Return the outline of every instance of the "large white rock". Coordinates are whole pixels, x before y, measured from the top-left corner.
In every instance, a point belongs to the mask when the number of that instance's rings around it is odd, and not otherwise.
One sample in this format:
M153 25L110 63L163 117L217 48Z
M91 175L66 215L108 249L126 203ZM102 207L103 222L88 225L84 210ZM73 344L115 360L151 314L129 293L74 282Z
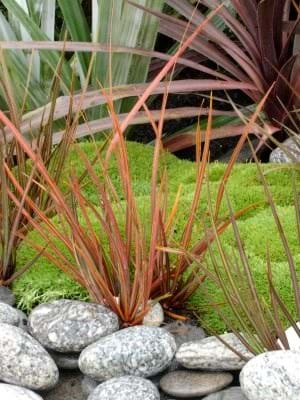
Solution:
M240 381L242 390L248 400L300 400L300 353L289 350L280 350L278 351L268 352L258 355L247 363L242 370L240 376Z
M45 348L64 353L73 352L78 352L97 340L102 337L111 334L119 329L119 321L117 315L106 307L98 304L71 300L59 300L48 303L42 304L35 308L30 315L28 321L28 330Z
M40 396L30 390L17 386L8 384L4 384L0 383L0 399L3 400L44 400Z
M134 376L123 376L123 377L111 379L99 385L91 394L88 398L88 400L159 400L160 396L158 390L153 383L146 379Z
M176 344L172 335L162 328L156 327L136 326L121 330L103 338L83 350L79 358L79 369L86 375L99 381L126 375L131 375L143 377L148 377L153 376L166 369L173 359L176 349Z
M298 335L293 327L289 327L289 328L285 330L286 337L289 344L289 349L291 350L300 351L300 336ZM283 350L284 350L284 346L283 346L281 341L278 338L278 343ZM297 325L300 330L300 322L297 322Z
M215 336L211 336L200 340L183 343L179 348L176 354L176 360L187 369L200 369L212 371L240 370L246 363L246 361L238 356L237 354L224 344ZM253 355L232 332L220 336L224 341L247 359L251 359Z
M14 326L0 323L0 380L9 383L29 388L35 390L43 390L50 389L55 386L58 381L59 375L57 367L52 359L40 343L23 330Z

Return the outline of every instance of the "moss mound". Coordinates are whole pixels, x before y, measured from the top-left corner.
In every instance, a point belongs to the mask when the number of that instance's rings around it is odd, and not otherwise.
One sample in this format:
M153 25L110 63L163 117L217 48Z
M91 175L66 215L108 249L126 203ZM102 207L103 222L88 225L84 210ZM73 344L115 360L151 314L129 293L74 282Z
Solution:
M289 309L293 310L293 303L288 276L288 266L285 260L285 254L270 210L266 202L256 165L250 164L236 164L228 181L227 191L231 202L232 208L236 211L246 207L250 204L257 203L256 208L244 214L240 219L238 223L241 234L260 292L267 296L266 273L265 259L267 245L269 245L274 274L281 293ZM39 303L59 298L88 299L86 291L61 272L46 259L41 257L34 267L21 276L12 286L17 299L19 307L27 311ZM293 192L291 182L292 170L284 169L274 169L271 164L262 166L283 223L289 242L292 253L297 261L300 257L295 228L295 214L293 206ZM195 164L188 161L180 160L166 152L162 158L162 167L167 169L169 183L168 185L170 204L175 197L179 185L183 184L183 192L177 217L177 234L179 239L183 224L186 220L193 195L195 178ZM137 203L146 223L149 218L149 193L153 151L152 147L129 142L127 146L129 154L133 187L137 198ZM214 301L220 303L224 300L220 291L211 282L206 281L193 297L190 302L192 307L200 313L205 323L212 329L218 332L223 332L225 328L210 303L208 294L213 294ZM209 165L209 183L212 200L214 202L220 181L227 165L214 163ZM194 234L194 241L200 238L203 231L201 220L207 209L207 188L205 184L198 212L199 222L195 227ZM18 263L20 268L34 256L35 252L28 244L22 244L18 256ZM66 164L80 174L84 172L84 168L76 151L72 151ZM235 246L232 231L230 227L222 236L225 248L230 249ZM87 181L84 190L89 199L97 205L98 199L93 185ZM110 175L113 182L120 187L116 161L112 160L110 167ZM85 153L92 160L96 152L94 144L85 143L80 146ZM229 213L225 200L221 208L221 215L225 216ZM30 234L30 240L41 240L35 231ZM68 176L68 169L62 179L62 188ZM228 308L225 312L230 316Z

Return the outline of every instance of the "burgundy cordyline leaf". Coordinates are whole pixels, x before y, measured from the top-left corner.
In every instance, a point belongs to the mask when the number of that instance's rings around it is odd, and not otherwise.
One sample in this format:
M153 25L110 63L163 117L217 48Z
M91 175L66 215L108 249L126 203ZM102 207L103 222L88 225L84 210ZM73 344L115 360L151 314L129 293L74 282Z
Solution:
M262 66L265 74L268 78L268 83L273 82L276 78L276 71L279 67L278 62L278 53L281 54L282 38L282 23L280 22L281 18L277 21L275 18L277 18L278 4L277 0L266 0L259 3L257 12L259 40L262 57ZM283 7L280 13L281 17L283 13ZM279 52L276 51L279 47ZM276 20L276 26L274 25Z
M247 27L249 31L252 36L253 40L255 40L257 46L258 46L257 35L258 31L257 22L257 0L231 0L236 10L238 15L240 16L244 23Z
M246 82L250 80L256 86L257 91L244 91L255 103L259 102L274 82L273 90L265 103L264 110L271 124L278 128L290 120L289 113L299 106L299 93L297 81L300 74L299 61L295 61L291 50L300 19L299 8L289 0L231 0L238 16L233 16L225 6L220 10L219 15L235 36L228 36L209 23L193 43L193 49L217 64L223 67L222 73L239 80ZM167 4L185 18L178 23L175 18L164 16L160 13L155 14L160 20L160 31L165 34L180 41L185 32L189 32L193 26L204 18L200 11L186 0L167 0ZM184 147L195 142L190 134L179 134L174 140L168 139L169 143L173 142L176 149L180 149L180 138ZM221 0L203 0L199 3L205 5L212 11L221 4ZM288 21L292 10L297 13L295 21ZM238 73L233 72L238 67ZM295 58L299 59L299 53Z

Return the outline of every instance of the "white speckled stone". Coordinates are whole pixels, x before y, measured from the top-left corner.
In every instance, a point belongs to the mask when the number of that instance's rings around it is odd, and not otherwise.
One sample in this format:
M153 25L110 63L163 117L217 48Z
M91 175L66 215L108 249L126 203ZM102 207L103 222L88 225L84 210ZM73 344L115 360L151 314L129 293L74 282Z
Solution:
M158 327L163 323L164 319L164 312L162 307L159 302L152 305L150 301L150 309L146 315L144 317L143 321L143 325L148 326L154 326Z
M247 400L242 391L240 387L232 387L209 395L206 397L202 399L204 400Z
M176 354L176 360L187 369L201 369L211 371L240 370L246 363L246 361L242 359L234 352L221 342L217 337L212 336L200 340L185 343L180 346ZM252 358L253 356L241 342L233 333L228 333L219 336L227 343L241 354L248 359Z
M18 386L7 384L1 384L0 382L0 399L3 400L44 400L40 396L30 390Z
M12 306L14 306L15 302L15 297L13 293L8 287L0 285L0 302L2 302L8 304Z
M173 359L176 349L176 345L174 337L162 328L141 326L136 326L121 330L97 341L97 342L84 349L79 358L79 367L82 372L92 378L100 381L125 375L131 375L145 377L153 376L166 369Z
M9 383L26 387L35 390L44 390L49 389L55 386L58 380L59 376L58 370L54 362L47 352L38 342L22 329L11 325L0 323L0 380Z
M48 303L42 304L34 309L30 315L28 321L28 328L30 333L46 348L60 352L79 352L90 344L102 337L111 334L119 329L119 323L117 315L106 307L98 304L69 300L58 300Z
M269 159L271 163L291 163L296 162L290 157L289 156L289 152L292 154L297 162L300 162L300 140L298 136L294 136L285 140L282 144L284 146L288 149L285 151L278 147L271 152L270 157Z
M18 326L20 322L20 316L17 310L8 304L6 303L1 303L0 301L0 323L5 323L11 325Z
M267 352L257 356L248 362L242 370L240 376L240 381L242 390L248 400L300 400L300 353L289 350L281 350L277 351Z
M52 357L56 364L60 369L64 369L69 370L78 369L78 360L80 353L61 353L49 350L49 353L51 357Z
M217 391L229 385L233 381L233 376L227 372L198 372L181 370L168 373L160 380L160 386L163 391L169 395L179 398L193 398L199 396L203 396Z
M285 330L285 332L289 345L289 349L292 350L299 351L300 353L300 337L296 332L293 327L289 327L289 328ZM284 350L284 347L279 339L278 338L278 343L283 350ZM300 322L297 322L297 325L300 330Z
M123 377L111 379L99 385L91 394L88 398L88 400L159 400L160 396L158 391L156 387L150 381L143 378L138 377L134 376L123 376Z

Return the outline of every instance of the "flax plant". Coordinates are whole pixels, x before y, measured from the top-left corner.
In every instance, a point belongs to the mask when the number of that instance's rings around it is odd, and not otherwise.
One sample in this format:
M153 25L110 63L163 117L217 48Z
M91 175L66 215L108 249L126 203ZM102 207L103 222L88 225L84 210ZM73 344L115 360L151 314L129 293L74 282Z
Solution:
M71 201L67 201L65 195L52 179L46 167L38 153L32 151L14 127L6 120L7 127L12 131L26 153L34 162L35 167L43 177L45 184L55 206L56 217L53 219L40 209L30 198L26 196L26 205L32 212L24 210L22 214L43 239L46 247L29 242L38 252L43 251L43 256L47 257L59 268L68 274L87 289L92 300L107 305L118 314L124 325L134 325L141 322L148 308L148 300L153 299L165 299L165 304L172 308L166 297L173 297L182 280L181 274L184 270L182 264L175 277L168 255L159 249L168 243L168 228L172 223L177 205L176 200L169 216L167 212L167 201L165 187L165 177L159 178L159 165L163 115L158 127L153 120L150 111L146 108L157 137L153 166L150 200L150 237L149 242L147 234L148 227L141 217L132 188L126 144L112 102L108 99L111 116L114 122L114 132L118 139L114 144L114 154L117 161L121 184L120 195L109 177L107 156L110 151L110 145L104 153L96 147L96 160L90 161L78 145L74 145L91 181L96 188L99 200L98 208L82 192L78 177L71 171L69 182L69 191L72 195ZM204 176L209 141L207 141L204 158L199 170L195 197L192 208L195 213ZM185 285L185 290L178 294L175 304L199 286L204 277L193 276ZM193 218L190 218L183 235L185 246L189 246ZM11 173L9 178L19 195L24 196L24 191ZM101 174L97 175L94 167L95 163L100 166ZM68 256L62 252L59 242L66 248ZM13 194L9 194L17 204L21 204ZM173 288L170 287L170 281L174 281ZM32 217L33 213L38 219Z
M166 175L160 175L160 155L162 148L162 136L167 98L171 84L165 83L165 95L162 109L157 124L146 104L147 99L153 93L167 73L171 71L178 59L205 25L206 20L194 31L146 88L125 118L120 121L114 108L114 95L101 88L101 95L107 104L113 126L112 135L105 150L95 149L97 155L95 160L90 161L80 149L79 145L73 144L85 168L96 189L99 201L97 207L88 199L81 188L81 179L71 170L67 191L73 195L69 199L52 177L38 149L34 149L27 143L19 129L0 111L0 117L7 130L17 142L43 180L43 189L47 191L54 206L56 215L55 220L31 200L30 196L25 196L26 209L22 210L22 214L31 226L43 238L45 246L30 242L33 247L47 257L58 267L86 287L92 300L107 305L119 315L125 326L140 323L148 308L149 299L161 300L166 312L173 316L177 309L184 307L186 301L206 277L192 265L193 259L184 255L189 251L195 256L204 255L209 243L230 224L229 220L219 220L219 209L227 179L240 149L246 139L262 108L262 102L246 126L237 148L227 168L217 197L215 219L217 226L217 233L212 232L209 237L192 244L192 235L196 212L200 201L207 163L209 159L209 142L211 134L212 107L210 107L202 158L198 155L195 187L195 191L186 225L183 227L180 244L181 252L175 254L175 259L170 256L168 250L172 244L172 226L178 206L178 195L168 214L167 180ZM143 222L133 191L124 135L125 131L142 107L147 115L156 136L152 170L152 176L150 194L150 239L146 236L148 224ZM18 182L11 171L7 168L8 177L16 192L9 191L9 197L18 206L22 206L19 197L25 195L24 189ZM115 188L107 172L112 154L116 157L121 186L121 194ZM100 166L101 175L95 173L94 162ZM65 248L68 255L61 251L61 245ZM199 131L199 147L202 138ZM24 238L21 231L20 238Z
M0 41L2 50L9 43L15 43L16 47L13 51L3 50L3 56L9 69L12 80L19 83L12 86L18 105L22 106L23 92L27 88L28 94L25 110L30 111L50 102L49 89L55 74L56 66L61 56L59 50L55 48L56 41L66 42L70 40L74 43L84 43L81 49L77 47L68 54L64 53L61 77L61 93L68 96L72 84L78 90L85 88L87 75L91 62L93 66L88 82L95 90L98 86L98 80L105 87L145 82L157 34L158 23L157 19L141 11L130 5L124 0L96 0L84 2L77 0L72 0L72 8L69 0L2 0L4 12L0 12ZM138 0L138 4L162 11L164 0ZM54 48L46 48L40 52L31 47L36 41L51 43ZM132 99L119 101L119 107L123 112L127 110L126 101L132 103ZM122 54L111 52L112 48L122 46L127 49ZM7 105L5 93L0 90L0 101L3 106ZM105 51L97 52L93 55L93 47L99 43ZM144 49L144 54L135 54L130 50L135 48ZM108 73L112 56L111 82ZM106 108L97 107L97 116ZM85 11L85 5L89 5L89 12ZM74 80L73 70L77 72ZM17 47L23 44L23 48ZM89 47L88 53L85 47Z
M97 162L101 165L103 172L101 179L96 175L89 160L80 153L83 162L98 191L100 209L96 208L85 198L80 190L79 179L74 175L69 183L70 191L73 194L71 204L66 198L53 178L38 146L32 148L15 125L0 110L0 117L12 139L16 140L23 152L32 162L36 171L43 180L43 184L37 187L45 191L55 206L55 211L61 223L63 232L57 228L48 214L36 204L30 196L26 196L26 192L7 163L3 164L13 190L7 190L9 199L14 202L27 222L40 233L45 240L47 248L38 248L62 269L73 276L78 282L87 287L92 299L110 305L126 324L134 324L140 321L144 314L150 297L157 250L156 247L162 224L158 205L153 207L150 249L148 253L143 240L144 233L140 223L131 186L128 162L123 134L126 128L147 98L171 68L202 27L201 24L194 33L170 60L149 86L128 115L121 125L114 112L113 99L104 93L114 125L115 134L108 150L108 156L103 161L98 151ZM124 198L126 200L125 237L121 236L121 227L118 223L111 201L114 198L119 205L116 193L107 173L107 159L114 149L116 151ZM93 230L90 217L92 211L109 245L109 252L105 248L101 239ZM64 257L53 238L58 238L69 251L73 262ZM157 173L159 160L156 156L153 165L153 183ZM152 199L156 197L156 185L152 184ZM46 118L55 111L55 107L43 114ZM19 231L18 238L24 239L25 235ZM26 199L24 210L20 197ZM134 265L134 279L131 279L132 265ZM161 142L158 137L158 151ZM84 224L80 224L80 219L84 220ZM161 135L161 128L156 131ZM132 255L133 245L136 250Z
M52 215L54 210L51 196L44 189L44 179L35 168L33 160L29 160L25 151L14 138L8 140L8 133L5 129L5 124L1 124L0 151L0 285L8 285L35 262L38 256L16 272L17 256L18 247L31 228L26 213L35 219L34 212L26 205L25 198L27 197L47 214ZM44 126L36 130L34 139L28 141L38 152L47 167L54 182L59 183L67 152L73 137L74 124L69 117L66 122L67 129L59 145L54 148L53 143L53 111L58 91L60 68L61 64L57 68L58 77L54 81L51 91L52 99L52 108ZM19 115L14 97L10 89L12 84L6 75L3 81L3 86L6 90L9 107L11 111L10 115L14 116L14 125L19 126ZM18 187L24 192L21 196ZM9 175L13 176L13 180L9 179Z
M21 213L44 240L44 246L32 242L27 238L30 244L58 267L87 289L92 300L107 305L118 314L124 326L140 323L148 309L149 299L160 301L168 315L178 318L178 310L184 308L189 297L201 284L206 276L193 264L194 258L203 257L210 243L228 227L230 220L219 220L218 211L223 195L225 186L239 148L236 151L226 170L217 198L215 218L216 230L195 243L192 242L192 234L196 219L196 213L201 196L209 153L210 124L208 125L202 158L198 158L194 196L187 221L183 228L179 251L170 251L173 241L172 226L176 218L179 194L168 212L167 179L165 173L159 174L159 163L162 146L163 108L160 123L155 123L148 108L144 105L156 135L156 141L153 160L149 210L150 208L150 238L147 237L148 223L144 221L138 208L132 187L129 163L122 127L113 108L113 103L107 94L109 111L114 122L113 136L106 149L95 148L97 158L91 162L78 145L74 145L85 168L97 191L99 201L97 206L89 200L81 189L80 180L71 169L68 187L72 197L70 202L53 180L39 154L30 148L20 133L7 118L0 114L2 119L43 178L44 184L55 206L56 218L51 218L43 211L27 196L25 203L32 213L25 210ZM121 185L121 195L113 184L108 173L109 161L112 154L116 156ZM9 177L19 196L24 196L24 191L11 173ZM251 124L245 127L245 131L239 145L246 139ZM251 119L253 124L260 111L259 108ZM95 173L95 163L100 166L100 175ZM20 202L11 192L10 197L20 206ZM67 255L62 251L61 246L66 249ZM209 121L213 118L210 112ZM237 216L246 211L242 210Z
M65 55L61 80L61 95L57 100L53 119L60 121L61 125L55 130L54 141L58 144L63 132L63 120L67 115L72 100L74 112L79 111L88 115L88 121L81 119L75 133L78 139L111 129L114 123L106 111L106 98L98 89L99 84L107 89L114 98L116 111L120 112L119 121L128 119L128 113L136 98L144 93L148 85L146 81L150 60L161 60L159 66L169 65L181 44L168 54L153 50L158 25L157 18L152 16L123 0L116 0L112 2L93 2L92 16L94 16L92 41L88 41L91 35L88 31L88 25L79 1L74 2L74 10L69 10L67 1L58 1L64 15L68 34L55 41L49 41L26 15L15 0L4 0L7 8L30 33L33 40L19 41L13 39L0 41L0 45L6 60L19 52L32 51L33 55L37 53L52 72L55 67L60 52L75 55L68 63ZM28 135L35 127L43 125L51 107L49 103L40 107L33 107L32 111L22 116L22 120L19 128L24 135ZM207 91L211 89L213 81L209 79L180 80L168 82L169 93L188 93L196 90ZM195 117L199 116L199 107L182 107L166 109L165 120ZM189 67L202 72L202 66L186 55L188 48L176 58L176 67ZM252 83L220 82L220 88L226 90L237 88L244 90L255 90ZM139 0L138 5L147 8L151 7L157 13L162 7L162 2L155 0ZM130 121L130 125L150 122L145 111L139 111ZM69 95L70 76L74 68L80 76L75 79L74 87L79 90L71 99ZM214 118L236 118L236 113L220 110L214 110ZM198 33L212 20L216 21L216 16L222 7L218 7L204 20ZM161 82L152 89L152 95L164 94L166 84ZM160 119L160 110L156 110L152 114L156 122ZM209 110L201 107L201 115L207 115ZM31 96L31 83L28 87L28 100ZM182 42L191 35L182 35ZM7 63L10 71L14 71L11 64ZM85 75L90 70L88 83ZM74 20L81 22L74 26ZM123 8L117 5L125 3ZM220 29L223 24L216 24ZM138 26L139 32L133 30ZM47 102L47 94L43 97ZM105 23L101 23L103 17ZM43 81L49 81L49 77Z

